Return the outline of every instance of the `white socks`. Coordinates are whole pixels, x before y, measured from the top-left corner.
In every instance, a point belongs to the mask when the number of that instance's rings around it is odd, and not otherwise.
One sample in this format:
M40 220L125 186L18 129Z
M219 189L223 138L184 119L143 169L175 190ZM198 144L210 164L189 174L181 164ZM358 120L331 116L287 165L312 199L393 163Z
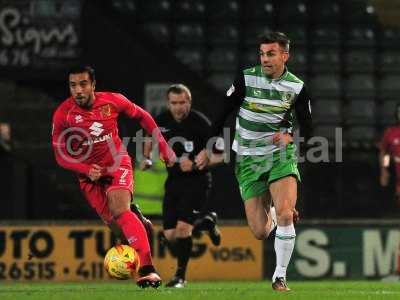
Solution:
M296 237L295 229L293 224L286 226L277 226L275 241L274 246L276 253L276 268L271 281L275 281L275 277L282 277L286 280L286 271L294 248L295 242L295 235Z

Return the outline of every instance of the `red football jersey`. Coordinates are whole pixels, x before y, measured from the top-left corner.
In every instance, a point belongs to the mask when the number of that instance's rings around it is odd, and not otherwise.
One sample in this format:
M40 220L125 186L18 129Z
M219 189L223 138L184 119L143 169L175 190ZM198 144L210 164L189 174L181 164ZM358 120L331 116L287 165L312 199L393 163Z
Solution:
M129 157L126 150L118 134L117 120L120 113L123 113L129 117L137 119L146 131L151 134L157 127L152 117L145 111L130 101L121 94L108 92L96 92L93 104L90 108L83 108L76 104L72 97L65 100L56 110L53 117L52 143L57 161L64 168L83 174L87 175L91 164L97 164L103 167L112 167L122 159L126 162ZM168 148L165 141L159 133L160 150L166 152Z
M385 130L381 145L384 151L390 154L390 155L394 160L395 163L400 163L400 126L396 126L394 127L390 127Z
M385 130L381 145L382 149L391 156L392 161L394 164L396 175L396 194L400 195L400 126L389 127L389 128Z

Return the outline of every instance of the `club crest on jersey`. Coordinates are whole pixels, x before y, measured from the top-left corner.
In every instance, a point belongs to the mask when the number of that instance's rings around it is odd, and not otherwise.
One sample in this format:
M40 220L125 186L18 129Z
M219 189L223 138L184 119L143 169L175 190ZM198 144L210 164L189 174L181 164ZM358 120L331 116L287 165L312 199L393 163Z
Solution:
M107 104L100 107L100 112L102 117L107 117L111 116L112 112L111 105L109 104Z
M291 105L291 104L295 97L295 93L291 92L281 92L282 94L282 106L287 109L289 109Z
M192 152L194 150L194 146L193 141L185 141L184 144L184 148L186 152Z

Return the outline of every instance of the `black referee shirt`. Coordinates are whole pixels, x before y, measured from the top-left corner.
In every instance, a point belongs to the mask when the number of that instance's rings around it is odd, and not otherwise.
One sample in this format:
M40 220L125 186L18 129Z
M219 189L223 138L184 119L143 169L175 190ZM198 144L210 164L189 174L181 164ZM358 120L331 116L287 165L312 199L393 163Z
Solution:
M189 172L182 172L179 166L179 159L186 155L190 160L194 161L196 155L206 147L208 137L210 136L211 128L211 122L202 114L195 110L191 110L186 118L180 122L175 121L171 113L167 111L159 115L156 120L162 134L168 143L172 138L175 142L171 145L178 158L178 162L172 167L167 169L170 177L183 176L203 175L207 172L196 170Z

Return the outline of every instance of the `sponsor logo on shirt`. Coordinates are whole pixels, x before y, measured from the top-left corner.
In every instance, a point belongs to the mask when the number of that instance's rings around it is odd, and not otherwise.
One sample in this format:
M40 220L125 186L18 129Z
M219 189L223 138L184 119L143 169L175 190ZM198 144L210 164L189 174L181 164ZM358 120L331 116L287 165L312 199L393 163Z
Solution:
M83 142L83 145L88 146L88 145L92 145L97 143L106 141L112 139L112 133L109 133L109 134L99 137L97 137L92 139L86 140L87 141Z
M90 132L91 135L97 136L97 137L101 135L101 133L105 130L101 127L103 127L103 124L98 122L95 122L88 128L93 131Z
M260 90L253 90L253 92L254 96L259 97L261 97L262 93Z

